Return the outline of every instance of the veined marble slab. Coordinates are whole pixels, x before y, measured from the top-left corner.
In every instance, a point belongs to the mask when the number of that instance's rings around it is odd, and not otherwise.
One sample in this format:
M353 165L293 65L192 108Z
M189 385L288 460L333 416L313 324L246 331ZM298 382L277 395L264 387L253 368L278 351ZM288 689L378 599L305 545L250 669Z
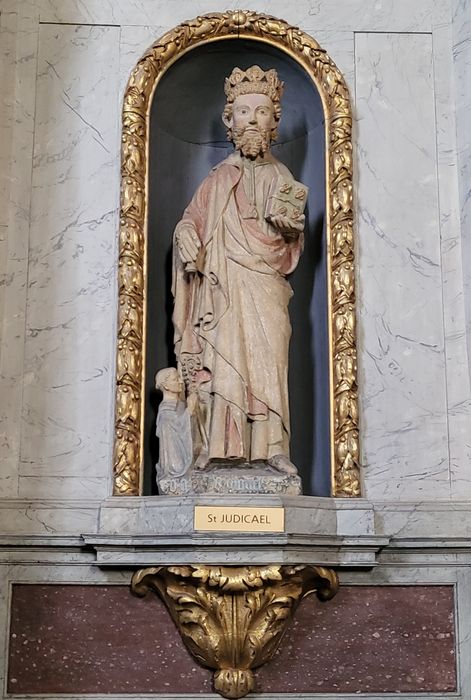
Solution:
M36 497L30 500L22 499L0 499L0 541L4 541L10 537L17 538L45 537L50 538L60 546L62 539L65 535L79 536L84 532L92 532L97 530L100 503L89 498L77 500L40 499Z
M119 30L115 28L40 25L28 281L22 440L20 468L20 495L29 498L36 492L42 498L105 497L108 492L111 470L116 310L116 250L119 191L119 115L118 92Z
M18 25L18 13L13 2L3 2L0 18L0 82L4 96L0 103L0 226L8 226L10 185L10 171L12 152L12 139L15 81L15 74L16 44ZM7 256L6 237L2 235L0 243L0 275L5 275L4 266ZM4 291L0 290L0 318L3 318L3 307L2 300Z
M461 367L456 378L457 384L467 370L468 376L467 385L470 381L471 365L469 359L471 355L471 172L471 144L469 128L471 120L471 4L465 0L458 0L452 4L454 8L451 40L452 46L454 78L450 85L451 94L450 98L453 104L456 123L456 150L455 169L458 177L459 199L459 218L461 226L461 246L458 250L462 259L457 261L456 268L460 263L462 272L464 297L464 325L467 350L467 366ZM452 404L453 415L458 422L456 438L462 447L460 458L453 462L453 490L458 495L460 491L470 492L470 450L469 430L467 419L471 410L471 401L458 389L455 400ZM462 328L458 340L463 341Z
M343 29L362 31L372 31L423 32L430 31L434 20L433 5L429 0L417 0L412 4L407 0L340 0L334 3L329 0L300 0L295 3L287 3L282 0L257 0L250 5L250 9L282 18L291 23L306 27L332 30ZM238 3L227 4L224 0L131 0L37 0L42 22L102 24L117 25L156 25L173 26L202 14L230 9L247 9L245 5Z
M8 167L3 163L8 179L5 184L4 201L8 203L1 218L8 223L8 230L2 229L3 242L0 246L0 253L4 254L0 263L2 295L0 325L0 458L2 467L0 471L0 497L14 497L18 496L18 471L23 384L26 302L27 294L28 254L31 194L31 177L34 134L38 27L37 9L32 1L26 0L20 5L13 0L8 0L2 4L1 22L2 32L1 40L7 51L4 67L9 78L2 86L3 136L9 141L3 145L3 157L12 156Z
M445 24L434 29L433 37L434 55L434 76L437 131L437 167L439 186L439 201L443 294L443 308L447 394L447 411L450 465L450 484L452 496L462 499L471 497L471 446L469 438L471 431L471 401L469 355L466 334L466 290L463 282L466 278L466 266L463 266L467 240L470 235L464 221L460 223L459 198L459 178L457 140L457 114L454 101L453 84L453 37L451 24ZM465 129L469 136L469 121ZM468 28L471 28L471 11ZM471 43L469 49L471 59Z
M437 173L436 169L435 110L432 71L432 41L430 35L359 34L355 38L357 118L358 236L359 363L365 496L371 499L406 500L447 497L450 491L442 291Z

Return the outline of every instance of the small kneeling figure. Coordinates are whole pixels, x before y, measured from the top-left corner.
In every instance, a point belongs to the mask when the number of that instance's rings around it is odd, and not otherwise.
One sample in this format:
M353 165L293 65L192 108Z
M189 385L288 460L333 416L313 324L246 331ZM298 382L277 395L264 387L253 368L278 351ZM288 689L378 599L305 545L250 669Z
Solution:
M157 481L166 478L181 477L185 475L193 461L193 449L191 431L191 422L190 407L181 399L184 386L176 368L166 368L159 371L155 377L155 387L162 391L163 399L159 407L156 422L156 434L159 439L159 461L156 467Z

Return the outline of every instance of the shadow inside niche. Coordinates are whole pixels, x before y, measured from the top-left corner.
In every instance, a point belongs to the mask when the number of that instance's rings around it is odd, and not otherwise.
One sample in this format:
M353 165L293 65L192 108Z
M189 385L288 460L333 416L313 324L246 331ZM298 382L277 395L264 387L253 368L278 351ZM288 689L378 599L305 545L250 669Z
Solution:
M206 44L190 51L173 64L158 83L150 113L146 345L145 352L145 383L146 389L144 494L156 494L155 465L158 460L158 440L155 435L155 422L159 399L154 387L154 375L161 367L176 365L173 344L171 279L172 237L175 226L198 186L213 167L234 150L227 140L221 117L225 102L224 80L236 65L244 69L257 63L264 69L275 68L285 84L278 141L272 146L273 154L291 170L295 178L309 186L305 248L298 267L289 279L295 292L289 308L293 330L289 363L289 381L292 434L291 456L303 479L304 494L326 496L330 494L330 454L326 254L325 225L325 149L324 116L320 97L309 76L298 63L279 49L258 41L231 39Z

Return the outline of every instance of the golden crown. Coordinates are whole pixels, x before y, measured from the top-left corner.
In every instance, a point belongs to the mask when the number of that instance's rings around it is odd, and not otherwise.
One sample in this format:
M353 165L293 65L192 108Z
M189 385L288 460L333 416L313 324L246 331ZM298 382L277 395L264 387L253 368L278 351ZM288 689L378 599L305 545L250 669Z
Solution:
M229 77L225 79L225 92L228 102L233 102L238 96L248 94L263 94L268 96L274 104L279 103L283 92L284 83L279 80L276 70L272 69L264 72L259 66L255 65L244 71L236 66Z

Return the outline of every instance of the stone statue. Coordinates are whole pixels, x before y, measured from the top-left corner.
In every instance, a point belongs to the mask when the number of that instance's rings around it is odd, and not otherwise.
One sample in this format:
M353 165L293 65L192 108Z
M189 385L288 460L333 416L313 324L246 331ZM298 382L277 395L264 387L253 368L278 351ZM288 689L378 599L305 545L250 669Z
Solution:
M296 268L303 247L304 211L308 189L295 181L289 170L269 152L281 114L280 99L283 88L275 70L264 71L256 65L244 71L236 67L224 83L227 101L222 118L236 150L213 169L197 190L175 229L173 279L175 347L179 370L185 382L189 396L195 395L195 435L196 467L203 468L220 462L224 465L254 462L288 475L294 475L298 472L289 458L290 428L288 394L288 353L291 330L288 306L293 291L286 277Z
M191 412L192 404L190 400L188 408L181 398L184 386L176 368L166 368L161 370L155 376L155 387L163 392L163 399L159 407L156 424L156 434L159 439L159 462L156 466L158 483L163 479L184 476L193 462L193 448L191 430ZM191 399L194 405L194 398Z

